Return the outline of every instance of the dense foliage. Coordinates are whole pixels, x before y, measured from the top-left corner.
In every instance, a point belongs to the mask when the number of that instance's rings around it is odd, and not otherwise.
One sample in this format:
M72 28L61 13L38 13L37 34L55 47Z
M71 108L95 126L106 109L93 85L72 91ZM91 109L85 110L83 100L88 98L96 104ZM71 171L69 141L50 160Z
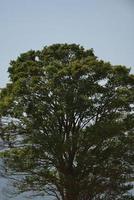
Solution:
M134 75L130 74L130 70L123 66L113 66L109 63L97 59L92 49L86 50L78 45L74 44L55 44L40 51L30 51L19 56L16 61L12 61L9 70L10 83L1 91L0 98L0 112L2 117L10 117L8 125L4 125L1 134L2 139L8 143L9 147L5 152L1 154L4 158L8 170L12 174L22 174L21 182L16 183L21 192L30 190L43 191L46 194L54 195L56 199L69 200L115 200L132 199L127 192L131 187L129 183L133 180L134 148Z

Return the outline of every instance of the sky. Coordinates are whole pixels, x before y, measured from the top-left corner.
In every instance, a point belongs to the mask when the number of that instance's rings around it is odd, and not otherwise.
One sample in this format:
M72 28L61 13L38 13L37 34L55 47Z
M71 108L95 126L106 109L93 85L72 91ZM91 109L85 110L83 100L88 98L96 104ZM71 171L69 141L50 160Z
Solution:
M0 0L0 87L4 87L8 81L8 75L7 71L10 61L16 59L18 55L31 49L37 50L41 50L43 46L50 45L54 43L76 43L88 48L93 48L97 57L113 64L118 64L125 65L132 68L134 73L134 0L21 0Z

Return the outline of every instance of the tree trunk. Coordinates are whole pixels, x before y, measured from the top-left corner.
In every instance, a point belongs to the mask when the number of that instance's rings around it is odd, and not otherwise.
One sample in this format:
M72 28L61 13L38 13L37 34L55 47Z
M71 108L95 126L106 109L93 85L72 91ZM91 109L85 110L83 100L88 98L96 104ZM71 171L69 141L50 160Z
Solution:
M76 194L70 193L66 193L64 200L78 200L78 195Z
M68 183L68 185L66 185L65 194L65 200L78 200L79 191L77 185L74 180L70 180Z

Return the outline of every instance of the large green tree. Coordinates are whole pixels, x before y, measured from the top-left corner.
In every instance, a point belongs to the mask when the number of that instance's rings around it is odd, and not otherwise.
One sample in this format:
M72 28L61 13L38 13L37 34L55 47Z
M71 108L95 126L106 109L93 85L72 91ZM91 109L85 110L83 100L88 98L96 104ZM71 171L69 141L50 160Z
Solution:
M21 192L31 190L42 191L46 194L53 195L56 199L69 200L114 200L131 199L127 192L131 187L129 183L133 180L134 150L134 75L130 74L130 70L123 66L112 66L110 63L97 59L92 49L86 50L81 46L74 44L55 44L51 46L45 47L40 51L29 51L20 55L15 61L11 61L10 66L8 70L10 79L10 83L1 91L0 102L0 112L2 117L6 116L10 118L8 125L4 125L2 129L1 135L3 139L8 142L9 148L2 153L7 167L11 174L22 175L21 181L17 185Z

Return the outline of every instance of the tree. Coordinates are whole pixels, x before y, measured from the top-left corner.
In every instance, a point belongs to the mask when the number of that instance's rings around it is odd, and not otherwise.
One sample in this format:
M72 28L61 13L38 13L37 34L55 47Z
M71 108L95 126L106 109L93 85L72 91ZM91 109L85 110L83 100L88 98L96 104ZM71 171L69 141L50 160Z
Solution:
M130 70L123 66L112 66L110 63L97 59L92 49L86 50L81 46L74 44L55 44L38 51L29 51L20 55L16 61L12 61L8 70L10 79L10 83L2 90L0 100L0 108L1 116L10 116L11 121L8 125L3 127L3 136L10 146L5 152L1 154L4 158L8 170L12 173L22 175L21 183L17 185L21 192L30 190L43 191L53 196L57 199L68 200L96 200L98 199L113 200L131 199L127 192L133 185L127 183L131 182L134 173L133 168L134 149L133 145L134 139L134 111L134 75L130 74Z

